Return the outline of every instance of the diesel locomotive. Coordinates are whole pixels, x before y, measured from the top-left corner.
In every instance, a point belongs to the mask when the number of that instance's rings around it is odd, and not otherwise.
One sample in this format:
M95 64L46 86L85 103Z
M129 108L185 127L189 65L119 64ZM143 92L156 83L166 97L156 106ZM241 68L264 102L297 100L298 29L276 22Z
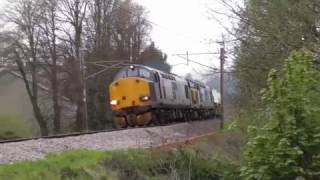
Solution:
M204 119L213 117L219 115L219 103L216 102L211 89L200 82L178 76L173 74L169 74L143 65L130 65L120 70L115 77L113 82L110 84L109 89L110 104L114 115L114 121L117 126L123 128L137 126L144 126L152 124L158 125L173 122L178 122Z

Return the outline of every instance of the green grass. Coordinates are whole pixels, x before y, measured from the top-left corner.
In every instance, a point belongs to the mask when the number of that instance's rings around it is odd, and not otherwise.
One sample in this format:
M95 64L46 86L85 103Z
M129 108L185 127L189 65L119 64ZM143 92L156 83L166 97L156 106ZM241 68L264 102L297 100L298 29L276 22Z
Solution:
M98 163L105 157L105 153L93 151L79 151L75 152L68 152L61 155L48 155L47 159L35 162L17 163L19 164L0 166L0 180L38 180L45 179L49 180L60 179L89 179L95 176L90 174L91 171L98 172Z
M0 116L0 139L4 139L21 138L30 137L34 134L33 133L30 126L26 123L11 116Z
M69 179L92 180L96 179L127 180L135 179L136 180L150 179L152 180L173 179L178 176L181 179L188 179L188 176L195 180L210 179L236 179L238 172L238 167L228 162L205 156L193 151L188 151L158 152L153 152L141 150L131 150L127 151L102 152L94 151L84 151L68 152L61 155L49 155L47 159L35 162L30 162L0 166L0 180L42 180Z

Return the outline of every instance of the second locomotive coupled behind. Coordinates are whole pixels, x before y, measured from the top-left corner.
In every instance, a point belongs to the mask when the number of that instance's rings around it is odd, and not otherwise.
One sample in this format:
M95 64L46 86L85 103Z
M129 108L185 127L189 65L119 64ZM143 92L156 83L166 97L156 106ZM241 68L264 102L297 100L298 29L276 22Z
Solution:
M219 114L219 104L215 102L214 96L212 94L212 89L197 81L183 78L176 75L170 74L142 65L131 65L120 70L114 79L114 82L110 84L109 90L110 94L110 102L114 115L114 120L116 125L123 128L130 126L142 126L152 124L160 124L183 121L209 118Z

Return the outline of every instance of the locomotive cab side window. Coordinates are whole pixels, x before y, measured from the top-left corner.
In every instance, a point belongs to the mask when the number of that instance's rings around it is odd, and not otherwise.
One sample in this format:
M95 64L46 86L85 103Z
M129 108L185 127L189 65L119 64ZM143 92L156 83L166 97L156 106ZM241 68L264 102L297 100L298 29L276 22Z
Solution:
M177 89L177 85L176 82L172 82L172 87L173 99L177 99L177 95L176 92L178 88Z
M140 68L139 71L139 77L150 79L151 79L151 72L149 70L142 68Z
M187 99L189 99L189 89L187 85L185 85L185 94Z
M155 82L159 82L160 80L159 74L156 72L154 74Z

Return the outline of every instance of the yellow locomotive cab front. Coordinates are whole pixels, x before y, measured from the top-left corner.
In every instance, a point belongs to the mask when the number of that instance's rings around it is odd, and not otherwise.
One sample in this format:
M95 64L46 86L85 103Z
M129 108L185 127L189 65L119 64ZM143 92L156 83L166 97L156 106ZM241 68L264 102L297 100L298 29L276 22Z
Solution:
M109 88L110 94L110 102L112 110L118 110L126 108L135 107L147 106L151 105L150 100L150 96L149 83L147 80L140 78L130 77L132 78L121 79L111 84Z
M137 77L129 77L124 79L120 79L112 83L109 88L110 98L110 103L112 109L116 115L114 118L115 124L121 127L140 125L145 125L151 122L152 117L151 113L146 111L151 105L150 89L149 85L149 81L145 79Z

